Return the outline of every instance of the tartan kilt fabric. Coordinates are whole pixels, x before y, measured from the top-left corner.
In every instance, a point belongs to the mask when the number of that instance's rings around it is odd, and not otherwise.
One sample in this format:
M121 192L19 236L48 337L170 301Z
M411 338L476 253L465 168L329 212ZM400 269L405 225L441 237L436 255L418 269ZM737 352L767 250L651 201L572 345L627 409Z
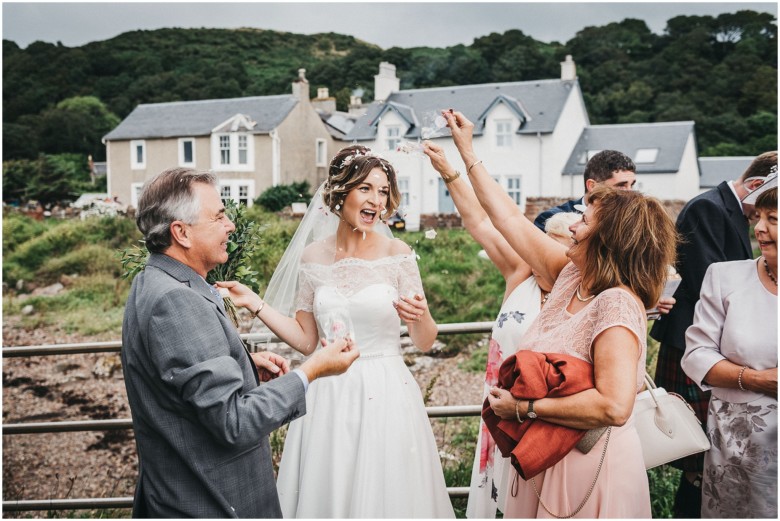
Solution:
M684 351L662 343L660 346L654 380L657 386L680 395L690 404L702 425L702 429L706 431L708 408L711 393L702 391L695 382L690 379L681 368L681 361ZM685 472L703 472L704 452L690 456L671 462L668 464Z

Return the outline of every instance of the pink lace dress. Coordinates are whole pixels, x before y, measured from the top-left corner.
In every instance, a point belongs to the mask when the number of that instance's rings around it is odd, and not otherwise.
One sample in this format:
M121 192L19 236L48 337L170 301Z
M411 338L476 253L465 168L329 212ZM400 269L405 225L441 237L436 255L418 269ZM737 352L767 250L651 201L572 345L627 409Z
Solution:
M647 322L645 312L631 294L621 288L613 288L600 293L585 308L574 314L569 313L566 309L581 279L580 271L571 262L562 271L546 304L523 338L519 349L568 354L593 363L591 350L594 339L602 332L611 327L623 327L634 333L639 341L641 351L637 363L637 392L642 388L645 370ZM651 518L651 513L648 481L639 440L632 417L624 426L612 428L603 464L591 496L575 518ZM556 515L565 516L574 511L586 496L596 474L606 439L605 434L586 455L575 448L560 462L535 477L536 487L545 506ZM525 518L552 517L540 504L531 481L517 477L511 484L504 513L504 518Z

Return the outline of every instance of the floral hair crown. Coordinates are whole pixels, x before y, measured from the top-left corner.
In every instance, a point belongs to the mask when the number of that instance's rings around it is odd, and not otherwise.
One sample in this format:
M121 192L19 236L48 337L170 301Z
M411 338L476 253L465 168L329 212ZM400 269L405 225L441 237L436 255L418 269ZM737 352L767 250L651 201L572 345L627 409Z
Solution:
M365 152L358 150L347 156L343 159L339 166L339 172L352 165L353 161L361 157L372 157L378 159L381 167L389 177L392 175L391 171L388 167L388 164L386 160L372 151L367 149Z

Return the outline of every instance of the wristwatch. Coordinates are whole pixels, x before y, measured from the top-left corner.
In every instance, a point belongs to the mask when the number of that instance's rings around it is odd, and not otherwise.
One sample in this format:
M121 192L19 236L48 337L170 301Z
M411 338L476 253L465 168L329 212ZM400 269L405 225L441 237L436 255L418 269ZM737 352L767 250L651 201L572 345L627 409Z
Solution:
M529 400L528 405L527 413L526 416L531 419L536 419L537 415L533 408L534 404L534 400Z

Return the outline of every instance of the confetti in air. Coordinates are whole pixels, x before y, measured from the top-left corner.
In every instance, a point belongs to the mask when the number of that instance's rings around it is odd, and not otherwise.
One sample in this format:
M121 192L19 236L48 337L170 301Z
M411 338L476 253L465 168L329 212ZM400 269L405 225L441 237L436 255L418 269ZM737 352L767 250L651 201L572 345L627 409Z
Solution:
M425 231L425 238L431 240L435 239L437 235L437 233L434 229L430 229Z
M428 126L423 126L421 132L421 137L424 139L429 139L443 135L443 130L447 125L447 120L442 116L434 112L425 115L423 118L424 123L429 122Z

